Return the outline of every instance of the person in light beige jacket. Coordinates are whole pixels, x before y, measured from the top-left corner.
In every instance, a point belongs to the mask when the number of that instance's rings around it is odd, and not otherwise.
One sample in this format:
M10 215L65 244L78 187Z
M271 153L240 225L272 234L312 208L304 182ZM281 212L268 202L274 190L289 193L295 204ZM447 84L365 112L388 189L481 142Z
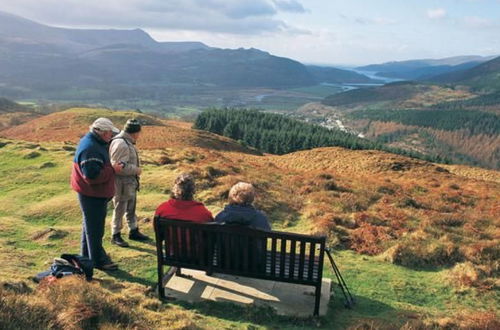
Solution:
M137 149L135 145L141 133L141 124L136 119L131 119L126 122L123 130L111 141L110 148L110 156L112 164L121 164L124 168L115 176L115 194L113 198L114 209L112 221L112 235L111 242L121 247L129 247L128 243L121 237L121 231L123 227L123 217L126 217L129 229L129 240L145 241L150 238L139 232L136 211L137 193L139 189L139 178L142 172Z

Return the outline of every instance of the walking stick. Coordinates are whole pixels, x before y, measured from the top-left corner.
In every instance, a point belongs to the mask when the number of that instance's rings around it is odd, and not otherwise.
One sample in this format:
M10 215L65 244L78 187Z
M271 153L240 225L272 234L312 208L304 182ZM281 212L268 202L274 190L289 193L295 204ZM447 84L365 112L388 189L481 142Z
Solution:
M345 302L344 306L347 308L352 308L355 303L355 301L350 292L345 281L344 280L335 262L334 261L329 248L325 248L325 251L329 259L332 266L332 268L337 278L339 286L340 287L345 298Z

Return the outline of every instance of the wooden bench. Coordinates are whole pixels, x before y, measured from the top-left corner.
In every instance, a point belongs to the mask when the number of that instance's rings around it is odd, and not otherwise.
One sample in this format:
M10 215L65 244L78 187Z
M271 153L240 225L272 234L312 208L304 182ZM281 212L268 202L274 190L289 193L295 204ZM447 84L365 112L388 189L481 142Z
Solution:
M182 268L186 268L204 271L210 276L214 273L219 273L275 281L315 286L315 298L314 315L318 316L319 312L326 236L319 237L276 231L266 231L239 226L223 225L213 223L201 224L187 221L167 219L155 216L154 227L156 238L159 295L161 299L165 299L164 285L175 272L180 276ZM172 266L169 272L165 275L163 266Z

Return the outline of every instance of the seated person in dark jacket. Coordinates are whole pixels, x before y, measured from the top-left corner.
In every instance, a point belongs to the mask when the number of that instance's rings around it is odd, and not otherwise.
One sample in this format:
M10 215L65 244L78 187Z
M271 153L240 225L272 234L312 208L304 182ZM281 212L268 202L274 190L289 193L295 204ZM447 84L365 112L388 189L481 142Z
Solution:
M266 215L261 211L254 208L252 204L255 198L255 188L249 183L239 182L230 189L229 196L229 204L216 216L215 221L222 224L231 224L248 226L254 228L270 231L271 227Z
M266 215L261 211L254 208L252 204L255 198L255 189L251 184L243 182L239 182L230 189L229 196L229 203L215 218L215 222L226 225L234 225L247 226L252 228L270 231L271 227ZM255 251L249 261L249 265L250 269L258 268L259 272L263 271L266 256L265 252L267 243L265 239L255 239L250 242L241 241L238 237L233 237L234 243L238 248L239 252L233 261L241 264L241 260L245 259L245 255L250 249ZM224 253L226 249L222 245L221 261L228 257Z

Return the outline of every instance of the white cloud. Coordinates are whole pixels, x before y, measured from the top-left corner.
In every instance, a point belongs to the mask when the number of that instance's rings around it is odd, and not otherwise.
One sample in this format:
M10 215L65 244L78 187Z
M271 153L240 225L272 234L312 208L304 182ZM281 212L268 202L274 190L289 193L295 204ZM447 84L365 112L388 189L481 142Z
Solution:
M274 5L275 4L276 8L282 11L300 13L304 13L308 11L303 7L304 6L295 0L273 0Z
M477 16L469 16L464 18L464 22L467 27L476 28L489 28L497 26L499 26L492 21L492 20L485 18Z
M397 20L383 17L376 17L372 18L362 17L357 17L353 19L356 23L366 25L372 24L375 25L391 25L396 24L399 22Z
M432 9L428 9L427 12L427 17L430 19L441 19L445 17L447 13L445 9L441 8L436 8Z
M106 1L96 0L65 0L63 7L60 0L22 0L12 1L0 0L0 9L51 25L87 27L137 28L135 27L161 29L196 31L205 31L232 34L252 34L259 35L267 33L274 33L287 32L293 34L300 33L301 29L292 26L279 17L280 12L304 13L308 11L296 0L158 0L110 0Z

